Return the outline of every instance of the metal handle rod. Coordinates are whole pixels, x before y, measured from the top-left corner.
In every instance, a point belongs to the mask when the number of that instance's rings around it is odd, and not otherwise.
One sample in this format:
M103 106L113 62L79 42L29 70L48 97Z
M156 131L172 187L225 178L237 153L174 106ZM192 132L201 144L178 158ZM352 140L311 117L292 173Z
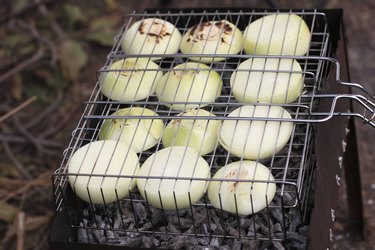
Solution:
M301 115L308 116L306 119L297 117L289 119L283 118L255 117L240 117L214 116L179 116L178 119L190 119L199 120L203 119L212 120L244 120L253 121L251 120L270 121L295 122L304 123L315 123L324 122L330 119L334 116L352 116L361 118L364 122L369 124L375 128L375 103L369 100L362 95L350 94L334 95L324 94L321 95L315 95L315 98L332 98L332 103L330 107L328 112L315 112L308 109L306 113ZM336 109L337 102L341 99L349 99L354 100L362 106L364 107L364 114L360 114L351 112L337 112ZM120 116L98 115L85 115L84 118L87 119L143 119L171 119L171 117L167 115L151 116ZM370 112L372 114L368 119L365 115L366 112Z

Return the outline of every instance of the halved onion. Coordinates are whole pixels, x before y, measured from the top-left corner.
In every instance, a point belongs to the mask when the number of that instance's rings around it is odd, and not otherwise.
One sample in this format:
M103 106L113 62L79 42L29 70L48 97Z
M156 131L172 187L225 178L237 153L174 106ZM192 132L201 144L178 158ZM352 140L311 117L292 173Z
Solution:
M181 34L177 28L172 24L168 21L157 18L148 18L136 22L130 26L128 30L124 33L122 41L121 46L124 52L128 54L165 54L165 55L177 53L181 39ZM152 57L151 60L155 60L160 59L160 57Z
M206 180L198 180L193 178L210 178L210 171L208 163L194 150L189 147L174 146L165 148L151 155L144 163L138 173L137 186L143 198L150 204L155 207L169 210L189 207L200 199L205 192ZM140 176L155 177L153 178L141 178ZM172 177L172 179L162 179L166 177Z
M107 97L113 100L120 101L135 101L147 98L150 95L154 93L158 81L163 75L158 65L150 60L143 58L127 58L116 62L111 65L109 70L101 73L99 80L101 87L101 92Z
M183 36L180 48L182 53L187 54L201 54L205 55L226 54L231 55L239 53L243 46L243 36L241 31L232 23L226 20L222 20L220 21L209 21L194 25ZM204 62L221 61L226 59L222 57L188 57L192 60Z
M205 106L204 102L214 102L216 98L220 95L221 89L223 84L219 74L206 65L201 63L190 62L177 65L169 72L164 75L158 83L156 89L156 94L161 102L182 102L184 103L165 104L176 110L186 110Z
M278 121L244 120L224 120L219 133L219 142L229 152L238 157L242 157L245 159L261 159L269 157L278 152L286 145L290 138L293 127L293 122ZM287 111L281 107L277 106L259 106L247 105L236 109L229 114L228 117L242 117L275 118L290 119L291 117Z
M99 134L99 139L102 140L108 139L113 140L119 140L126 143L132 147L135 152L139 153L152 147L156 145L160 138L162 133L163 127L163 121L159 119L129 118L121 119L112 118L114 119L105 119L102 127ZM134 107L127 108L121 109L112 114L111 116L153 116L157 117L159 115L151 110L146 108Z
M204 155L209 153L213 151L216 147L218 138L217 133L219 127L221 123L219 120L187 119L180 119L176 118L170 121L166 127L162 137L162 142L165 147L174 146L188 146L196 150L200 155ZM205 110L201 109L197 109L181 113L177 116L216 116L213 114Z
M239 65L237 69L231 76L230 81L232 92L237 101L247 103L255 103L260 102L277 103L281 104L286 103L290 103L296 100L300 94L303 86L303 81L302 70L298 62L292 59L264 58L250 58Z
M229 164L219 169L214 176L213 176L208 188L208 197L211 203L214 207L234 214L247 215L255 213L263 209L271 202L275 195L276 191L276 186L274 182L274 177L268 168L261 164L253 161L237 161ZM228 179L224 181L214 180L216 179ZM253 182L245 182L247 181L255 181Z
M301 56L306 54L309 49L311 35L308 27L304 20L300 16L293 14L271 14L273 15L268 15L256 20L248 25L244 32L245 41L244 44L244 49L247 54L272 55L294 55Z
M108 175L127 175L132 176L136 174L139 169L138 155L126 144L112 140L105 140L92 142L78 149L73 155L69 161L68 166L68 180L73 190L82 200L96 204L110 203L122 198L126 197L136 184L136 179L129 177L108 177ZM88 176L90 175L99 175L97 176Z

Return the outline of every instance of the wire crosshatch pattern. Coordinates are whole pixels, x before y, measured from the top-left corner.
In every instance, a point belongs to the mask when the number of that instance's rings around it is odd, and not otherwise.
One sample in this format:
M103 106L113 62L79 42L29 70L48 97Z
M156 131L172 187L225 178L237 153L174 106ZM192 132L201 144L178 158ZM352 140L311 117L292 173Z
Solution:
M151 13L133 13L125 16L123 27L117 36L113 47L104 66L97 72L98 80L89 99L85 104L85 108L77 127L73 130L71 142L63 153L64 158L60 166L53 175L53 183L56 209L65 212L72 227L79 229L90 229L109 230L150 234L161 234L242 239L273 240L277 241L288 239L287 233L292 216L299 216L302 226L308 221L314 166L314 123L323 122L336 115L347 115L358 116L373 126L374 108L373 98L356 95L321 95L328 72L335 72L337 83L362 88L358 85L340 81L340 65L332 56L329 33L325 14L317 11L290 11L289 12L300 16L307 24L311 33L310 48L306 56L275 56L247 55L242 51L236 55L198 55L200 57L227 57L223 61L207 63L208 69L198 69L210 71L214 70L219 74L223 84L220 94L214 102L195 102L196 106L211 112L217 116L179 116L178 119L201 119L263 121L284 121L293 122L293 128L290 140L284 148L267 159L256 160L269 168L276 180L267 182L276 184L276 195L266 208L257 214L245 216L253 219L245 231L238 225L233 232L214 230L215 225L228 223L228 220L241 220L242 216L228 214L212 207L206 196L185 210L166 211L162 209L156 212L139 194L136 188L128 196L111 204L97 205L82 202L73 194L68 182L68 166L69 160L77 149L98 139L99 132L105 119L161 119L165 125L182 111L171 109L170 105L179 102L161 102L156 95L152 94L145 99L136 101L114 101L102 95L100 81L102 73L111 73L110 66L118 60L129 58L139 58L162 57L154 62L161 67L150 71L171 72L176 65L186 62L192 62L188 57L197 55L179 53L166 55L160 54L125 54L121 48L121 41L124 34L134 22L148 18L156 18L173 23L183 36L191 26L204 22L226 20L235 24L242 32L249 23L268 14L277 14L281 12L249 12L229 12L209 11L197 12L171 11ZM256 105L273 106L283 106L291 115L291 119L271 119L267 117L228 117L229 113L245 104L235 101L229 82L231 75L237 68L240 63L249 58L288 58L297 60L303 72L283 71L277 70L271 72L280 73L301 73L305 79L302 92L296 101L288 104L280 104L260 103ZM203 157L211 168L211 176L221 167L229 163L243 159L234 156L222 148L217 141L218 148ZM349 98L355 100L364 106L366 114L340 113L335 112L335 105L342 98ZM111 114L125 107L143 107L154 111L160 116L124 116L112 117ZM152 217L158 215L165 218L172 213L176 214L175 230L171 230L165 223L161 226L153 222ZM154 153L164 147L160 139L156 146L138 154L141 164ZM322 98L331 100L332 104L328 110L319 112L315 109ZM142 205L148 212L147 218L139 219L135 211ZM114 217L119 216L118 223L110 223L109 228L98 220L98 213L104 221L112 221ZM91 223L84 223L81 217L94 219ZM191 228L186 229L180 217L187 221ZM133 178L136 176L111 176L106 177ZM128 71L135 72L148 70L135 68ZM257 220L265 220L264 226L259 226ZM197 69L183 68L182 72ZM129 227L130 221L137 226ZM276 224L280 226L280 230L275 229ZM161 179L169 179L164 176L160 176ZM188 214L185 218L180 214ZM143 226L149 222L149 227ZM205 218L199 218L203 214Z

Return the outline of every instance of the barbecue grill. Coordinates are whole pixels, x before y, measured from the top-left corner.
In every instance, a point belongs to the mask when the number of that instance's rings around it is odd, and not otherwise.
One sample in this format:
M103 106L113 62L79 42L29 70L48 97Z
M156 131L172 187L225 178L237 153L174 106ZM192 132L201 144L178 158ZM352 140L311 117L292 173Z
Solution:
M107 98L101 94L101 86L98 81L93 90L77 126L72 133L72 139L63 154L64 159L52 176L56 214L50 236L50 249L65 249L69 247L97 249L124 247L155 248L232 248L241 249L264 248L328 249L333 236L331 227L335 217L335 207L343 166L348 174L348 189L355 198L360 199L358 169L353 118L357 117L375 128L375 97L359 84L349 82L342 17L342 10L269 10L259 9L149 10L140 13L135 12L125 16L123 25L107 58L105 65L98 72L98 80L102 74L110 72L110 66L116 61L126 58L150 58L151 54L124 54L120 45L123 35L134 22L148 18L158 18L174 24L183 35L193 25L208 21L228 20L243 31L248 24L268 14L292 13L301 17L307 24L311 33L310 50L303 56L248 55L242 52L236 55L197 55L201 57L228 57L223 61L207 63L209 69L218 72L223 82L222 92L215 102L196 103L217 116L196 116L177 117L181 119L236 120L293 122L292 135L286 146L279 152L266 159L256 160L269 168L276 180L261 181L276 184L276 194L270 203L260 212L245 216L229 213L213 207L206 194L197 202L184 209L167 210L153 207L134 188L127 197L108 204L95 204L78 199L68 181L68 164L72 156L80 147L97 140L104 120L111 118L110 114L126 107L143 107L154 111L160 116L118 116L117 119L157 119L166 124L182 112L169 107L174 102L162 102L154 95L139 101L115 101ZM228 117L228 113L245 104L235 101L229 82L231 74L241 62L250 58L288 58L297 60L301 66L305 85L297 101L287 104L260 103L256 105L284 107L291 114L291 118L272 119L265 117ZM219 145L213 152L203 156L209 165L212 174L228 163L245 160L231 154ZM153 71L169 72L178 64L188 61L189 54L176 53L171 55L151 55L163 58L155 61L161 67ZM138 154L141 165L152 154L164 147L160 139L157 145ZM354 200L350 203L351 215L361 221L361 203ZM124 175L111 176L119 179L146 178L141 176ZM363 113L353 112L353 105L358 105ZM156 178L168 179L161 175ZM96 175L85 174L92 177Z

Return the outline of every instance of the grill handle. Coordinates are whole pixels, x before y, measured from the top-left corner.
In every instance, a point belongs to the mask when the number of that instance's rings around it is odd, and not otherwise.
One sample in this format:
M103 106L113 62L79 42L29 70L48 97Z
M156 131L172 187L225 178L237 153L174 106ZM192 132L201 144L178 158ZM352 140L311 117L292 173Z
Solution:
M375 100L375 94L372 93L366 88L362 85L358 83L348 82L342 81L340 78L341 72L341 68L340 63L337 59L329 57L327 57L323 59L330 61L330 62L335 64L336 72L336 77L335 77L338 84L348 87L358 89L364 93L367 97L366 99L373 104L374 104Z
M334 117L335 116L354 116L359 118L363 120L363 122L370 125L375 128L375 102L373 101L374 97L370 95L370 98L367 98L362 95L350 94L346 94L348 95L338 95L335 99L332 106L332 111L335 109L336 103L338 99L342 98L347 99L351 99L349 100L354 101L363 107L363 112L362 114L351 111L347 112L348 113L342 112L333 112ZM364 91L368 91L360 85L358 84ZM352 83L343 83L346 85L352 85Z
M360 90L365 94L365 96L356 94L342 95L338 95L334 100L331 112L334 110L337 99L342 98L348 98L360 104L363 108L363 114L353 112L345 113L333 113L333 115L339 115L355 116L361 118L365 123L369 124L375 128L375 95L362 85L358 83L348 82L342 81L340 78L340 63L337 59L329 57L325 59L335 64L336 66L336 80L338 84L348 87Z
M367 89L362 85L357 83L346 82L342 81L338 78L337 77L337 82L342 85L345 86L358 89L362 91L362 92L366 94L367 98L368 99L374 102L375 100L375 95L373 94Z

